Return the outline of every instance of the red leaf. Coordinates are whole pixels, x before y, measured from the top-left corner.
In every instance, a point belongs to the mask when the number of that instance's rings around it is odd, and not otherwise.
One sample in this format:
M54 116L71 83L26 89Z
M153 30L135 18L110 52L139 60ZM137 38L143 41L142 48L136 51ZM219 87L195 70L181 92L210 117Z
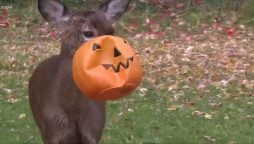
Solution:
M176 8L181 9L185 8L184 7L184 3L177 3L176 6Z
M233 36L235 34L236 30L233 28L228 28L226 31L227 35L229 36Z
M49 33L49 36L52 38L57 38L57 34L58 36L57 32L53 31Z
M2 15L0 17L0 27L9 27L10 23L9 25L8 16L8 11L5 9L2 10Z
M195 0L196 4L199 5L203 4L204 0Z

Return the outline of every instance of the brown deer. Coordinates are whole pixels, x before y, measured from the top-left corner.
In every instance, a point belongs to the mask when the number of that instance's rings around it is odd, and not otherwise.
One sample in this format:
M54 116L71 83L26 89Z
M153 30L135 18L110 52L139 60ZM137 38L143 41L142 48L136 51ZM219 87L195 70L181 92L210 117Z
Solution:
M106 104L102 101L96 101L89 98L79 91L72 78L72 59L75 52L81 44L86 42L95 37L103 35L114 35L114 30L112 24L114 22L125 12L129 4L130 0L111 0L104 3L98 11L81 11L71 12L64 4L57 0L38 0L38 9L42 16L49 22L57 25L59 24L64 28L61 39L61 50L59 55L55 55L39 64L30 79L29 84L29 101L33 116L37 125L39 127L42 139L45 144L76 144L80 143L85 144L94 144L99 142L105 125L105 112Z

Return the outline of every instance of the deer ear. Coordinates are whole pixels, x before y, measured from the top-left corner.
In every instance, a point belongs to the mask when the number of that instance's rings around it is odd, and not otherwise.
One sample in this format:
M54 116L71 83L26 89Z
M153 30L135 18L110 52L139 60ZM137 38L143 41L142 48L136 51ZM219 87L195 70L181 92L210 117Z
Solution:
M124 13L128 7L128 6L130 2L130 0L108 0L110 1L106 1L100 8L100 11L103 11L105 14L108 20L112 21L113 22L114 22L120 18Z
M38 7L39 11L43 17L45 19L49 22L56 23L60 23L68 21L70 19L71 15L67 7L59 1L57 0L39 0L38 3Z

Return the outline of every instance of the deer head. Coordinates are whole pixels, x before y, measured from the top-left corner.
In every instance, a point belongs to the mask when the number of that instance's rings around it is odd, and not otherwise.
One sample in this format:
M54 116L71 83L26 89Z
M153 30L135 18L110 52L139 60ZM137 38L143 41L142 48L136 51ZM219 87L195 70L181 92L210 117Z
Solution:
M86 42L95 37L103 35L114 35L114 30L112 24L124 13L127 8L130 1L128 0L114 0L108 1L101 6L97 11L70 11L64 4L57 0L40 0L38 4L39 4L39 10L42 16L49 22L54 24L59 25L63 28L62 39L61 54L73 56L73 55L76 50L82 43Z

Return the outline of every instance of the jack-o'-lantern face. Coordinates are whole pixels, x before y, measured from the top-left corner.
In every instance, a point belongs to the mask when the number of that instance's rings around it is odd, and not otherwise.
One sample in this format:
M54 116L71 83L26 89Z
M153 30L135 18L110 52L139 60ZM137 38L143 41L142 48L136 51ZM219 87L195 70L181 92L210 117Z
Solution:
M96 39L90 46L90 51L92 54L92 63L88 63L88 68L91 68L96 67L101 65L102 66L107 70L112 70L117 73L121 71L121 70L128 69L131 64L133 61L135 53L133 51L129 44L124 40L118 37L107 36L109 37L100 38L97 42Z
M142 78L142 70L141 66L139 62L139 57L135 53L129 44L123 39L119 37L111 36L101 36L90 41L81 46L78 50L74 56L73 61L73 77L76 84L82 92L93 98L103 100L110 100L119 98L125 96L135 89L139 85Z

